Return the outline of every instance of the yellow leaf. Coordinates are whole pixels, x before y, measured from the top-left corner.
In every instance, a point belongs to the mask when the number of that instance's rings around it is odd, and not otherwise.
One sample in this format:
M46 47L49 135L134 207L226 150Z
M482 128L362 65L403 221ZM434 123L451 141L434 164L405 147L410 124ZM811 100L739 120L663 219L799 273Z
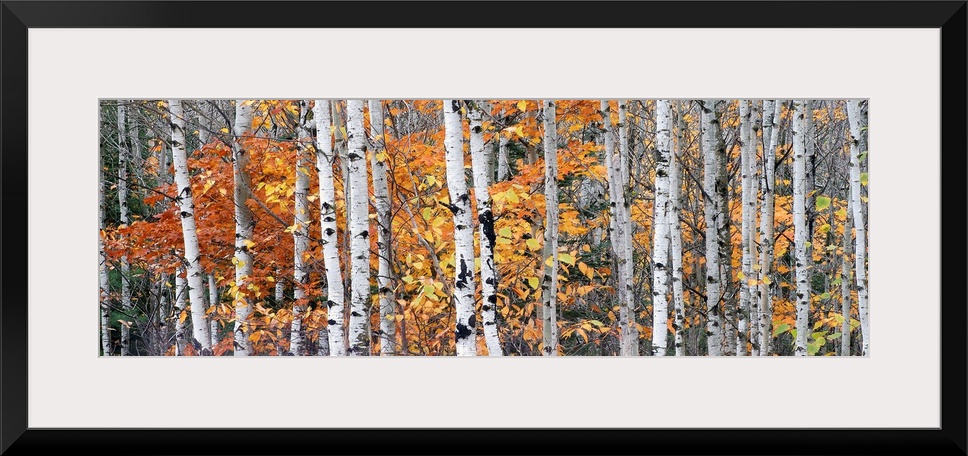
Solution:
M521 101L517 102L516 106L519 110L523 112L526 111L527 105L527 100L519 100Z
M517 193L512 190L508 190L505 195L505 197L509 203L518 203L519 201Z
M529 287L530 285L533 289L537 289L539 285L539 279L536 277L531 277L527 279L528 281Z
M220 129L221 134L222 133L225 134L229 133L229 129L225 127L224 127Z
M773 282L772 281L768 276L765 276L762 278L762 282L767 285L769 285Z

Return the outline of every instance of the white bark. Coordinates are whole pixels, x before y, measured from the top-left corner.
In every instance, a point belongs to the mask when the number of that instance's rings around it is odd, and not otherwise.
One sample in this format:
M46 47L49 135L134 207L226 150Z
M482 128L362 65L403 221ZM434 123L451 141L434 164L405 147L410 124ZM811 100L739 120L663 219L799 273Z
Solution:
M119 209L120 225L125 226L129 224L129 218L127 201L128 197L128 169L130 152L127 132L126 111L126 100L119 100L117 108L118 147L118 182L117 186L119 202ZM121 290L121 305L125 312L129 313L132 307L130 285L130 265L126 254L120 258ZM121 324L121 345L120 356L126 356L130 354L130 328L125 324Z
M557 356L558 348L557 313L558 269L558 228L559 222L557 176L557 134L555 100L542 100L543 136L543 142L545 166L544 188L546 207L543 260L544 268L544 274L541 282L542 288L543 352L544 356Z
M211 119L211 102L203 100L198 100L194 105L195 110L197 117L197 121L199 125L198 135L201 146L207 144L210 138L212 130Z
M169 100L171 120L171 140L175 173L175 179L184 244L184 261L186 265L188 292L192 318L193 336L204 349L211 350L210 330L205 312L204 297L204 288L200 263L200 254L194 212L194 204L187 163L187 152L185 146L185 125L184 112L180 100Z
M449 207L453 214L455 230L455 287L453 293L453 300L456 311L456 320L455 339L457 356L476 356L476 319L474 301L475 288L473 234L470 199L464 173L464 160L460 106L458 100L443 100L443 108L445 127L446 171L450 202Z
M284 299L285 283L280 279L276 279L274 287L274 294L275 302L279 305L283 304ZM281 277L282 275L280 270L276 269L275 273L275 277Z
M235 268L235 292L233 296L233 305L235 312L234 332L234 356L247 356L253 353L249 338L248 318L252 311L252 306L247 295L248 280L252 273L254 259L250 251L255 223L252 213L246 203L251 186L251 180L246 168L250 158L248 153L242 146L240 139L251 131L252 109L244 100L235 100L235 109L233 155L233 192L235 227L235 249L233 261Z
M672 134L671 100L655 100L656 109L656 162L655 195L653 217L653 275L652 292L653 314L652 353L655 356L665 356L667 347L668 301L668 272L670 249L670 228L669 221L671 209L670 192L670 163L672 159Z
M480 251L482 301L481 312L484 336L489 356L503 356L496 323L497 285L497 274L494 261L495 231L492 210L492 201L489 191L487 157L483 136L482 115L478 100L468 107L470 134L470 150L474 175L475 196L478 216L478 232Z
M671 250L673 302L675 315L674 319L675 339L675 356L685 356L686 352L684 343L685 309L682 280L683 276L681 223L680 219L681 201L681 182L678 159L684 147L684 136L686 128L684 117L685 113L680 102L677 101L677 112L679 121L676 146L670 159L669 166L670 184L669 197L671 202L668 222L670 234Z
M217 314L219 302L219 294L214 274L209 274L208 277L209 299L209 303L212 308L214 308L213 315ZM214 317L210 317L210 328L211 346L214 348L220 342L219 333L220 328L219 323Z
M510 175L510 169L508 155L508 137L503 132L499 136L498 161L498 168L497 175L498 173L497 181L504 181L508 179ZM501 119L505 118L503 109L501 113Z
M175 304L176 309L175 320L175 355L180 356L184 354L184 349L187 342L185 335L185 324L181 317L182 312L186 309L187 281L183 276L185 272L183 268L179 267L176 271L175 278L175 291L176 295Z
M292 229L294 244L294 256L293 317L290 334L290 353L295 356L302 356L305 352L305 331L302 326L307 300L306 288L309 280L309 273L305 258L309 245L308 233L310 224L309 203L307 199L309 190L310 162L306 156L311 140L306 124L309 111L307 100L298 100L300 109L297 130L297 140L295 163L294 214L294 223Z
M808 280L807 246L808 238L806 219L806 140L807 127L805 119L806 115L806 108L804 100L794 100L795 110L793 120L793 205L795 256L796 306L796 327L797 331L795 356L807 356L807 338L809 330L809 322L810 284Z
M701 107L702 152L704 157L704 192L706 196L704 211L706 227L705 239L706 259L706 311L707 315L706 330L708 356L718 356L722 354L722 343L721 312L719 304L722 292L721 245L729 241L721 236L726 223L723 217L723 207L724 201L722 197L726 183L720 179L721 161L725 159L725 151L720 137L719 124L719 116L716 110L717 101L713 100L702 100Z
M370 128L370 136L373 142L373 149L370 154L377 219L377 242L378 270L377 279L379 294L380 330L380 353L384 356L393 356L396 350L396 326L395 311L396 301L393 289L391 263L392 247L391 235L392 221L391 202L387 179L388 152L385 146L385 137L383 107L381 100L369 100Z
M748 325L752 311L752 301L756 292L756 286L755 275L752 267L755 251L753 230L756 216L756 202L755 159L756 151L755 134L753 130L753 111L749 100L739 100L740 118L741 166L741 211L742 215L741 234L741 240L742 260L741 269L743 277L740 282L740 308L738 314L738 328L736 344L736 356L743 356L749 354L747 350L750 339L750 329Z
M600 104L605 132L605 147L604 152L609 184L608 186L610 201L610 220L609 229L615 266L614 281L617 301L620 307L620 356L638 356L638 332L635 319L632 285L632 260L631 225L629 205L626 199L626 187L622 177L628 175L627 170L623 170L623 155L627 155L627 151L623 151L616 147L615 128L611 121L610 108L607 100L602 100Z
M327 283L328 331L328 343L331 356L346 356L346 347L343 331L343 311L345 303L343 274L340 266L335 192L333 166L335 157L333 152L331 106L329 100L315 100L315 119L317 127L317 145L316 166L318 173L320 197L321 226L324 266Z
M630 185L630 175L629 146L628 135L627 112L627 100L617 100L618 112L618 123L615 128L618 130L619 146L619 154L621 158L622 180L622 185L626 186Z
M364 125L363 100L347 100L348 164L348 185L350 189L349 232L351 239L350 253L351 291L351 304L349 326L349 354L356 356L369 356L369 345L368 322L370 297L369 293L370 281L369 256L370 250L369 231L368 182Z
M869 356L870 325L869 320L868 283L866 267L867 244L866 233L866 224L861 196L861 166L860 155L868 152L861 149L862 143L866 143L861 127L862 123L860 100L847 100L846 104L850 131L850 190L851 194L850 203L854 226L855 246L855 267L854 271L858 296L858 312L861 325L862 342L861 346L862 356Z
M103 161L103 157L99 154L99 170L98 174L99 184L98 188L99 194L99 233L98 238L99 260L98 270L99 278L99 312L101 327L101 342L102 356L112 356L111 349L110 324L109 316L110 310L108 301L109 299L109 275L107 259L103 242L103 234L105 227L105 207Z
M843 320L841 331L841 349L840 356L850 356L851 314L852 302L851 289L852 277L849 258L849 254L852 244L851 234L852 228L850 214L845 219L843 237L842 241L843 253L841 257L841 313ZM849 214L852 209L849 199L847 210Z
M773 272L774 238L774 197L776 149L778 145L779 123L782 104L779 100L774 101L768 100L764 102L764 131L763 166L761 180L763 190L762 195L760 227L760 264L759 279L760 285L758 314L759 314L758 330L760 337L759 349L761 357L769 355L772 338L772 289L771 285L774 281Z
M750 173L749 182L751 193L749 202L750 216L751 220L748 229L749 234L745 243L750 253L750 274L747 278L745 286L749 289L748 294L750 299L748 307L749 343L750 355L759 357L760 327L759 307L758 266L757 216L759 192L760 171L757 151L758 135L762 126L761 116L762 112L760 102L753 100L750 107L751 119L749 173Z

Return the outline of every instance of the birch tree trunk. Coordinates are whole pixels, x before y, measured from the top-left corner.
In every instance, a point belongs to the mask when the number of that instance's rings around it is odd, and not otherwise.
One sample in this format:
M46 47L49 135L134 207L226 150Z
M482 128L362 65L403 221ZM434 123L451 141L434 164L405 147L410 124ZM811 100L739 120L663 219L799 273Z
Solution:
M851 274L849 255L852 244L851 234L852 230L851 217L849 214L845 219L843 237L842 241L843 253L841 257L841 313L843 320L841 331L841 356L851 356L850 344L851 328L850 324L851 318L852 298L850 290L853 278ZM852 207L848 198L848 204L847 212L850 214Z
M391 202L387 179L388 153L385 147L385 137L383 107L381 100L369 100L370 127L373 149L371 153L371 163L377 220L378 281L380 321L380 353L384 356L393 356L396 350L396 326L395 311L396 301L393 289L391 263L391 233L392 223Z
M194 104L198 125L199 123L198 135L201 146L207 144L210 138L212 130L211 119L211 105L209 101L199 100Z
M343 329L345 299L343 276L340 263L337 224L336 203L333 168L335 157L333 152L331 106L329 100L315 100L315 116L317 136L316 166L318 173L320 200L320 213L324 268L327 282L328 332L328 344L331 356L346 356L346 350Z
M179 267L176 271L175 278L175 306L177 310L175 317L175 355L180 356L184 354L185 346L187 342L185 335L185 325L181 315L184 312L187 305L186 301L187 289L187 282L184 276L185 272L184 268Z
M807 356L807 337L809 330L809 322L810 284L808 278L807 247L808 237L806 222L806 122L806 106L804 100L794 100L795 110L793 120L793 205L795 256L796 265L795 270L796 292L796 327L797 331L795 356Z
M347 100L348 162L348 184L350 188L349 235L351 239L350 255L351 279L351 304L349 326L349 355L366 356L370 355L369 344L369 334L367 330L369 310L369 291L370 281L369 258L370 248L369 235L368 177L366 158L363 105L363 100Z
M558 269L558 227L559 223L557 174L557 134L555 100L542 100L543 140L545 167L544 187L546 211L544 237L544 249L541 263L545 265L542 281L543 356L557 356L558 348L557 313Z
M618 112L618 123L616 127L618 131L619 145L619 154L621 158L622 180L623 187L630 185L630 169L629 150L627 112L627 100L617 100Z
M297 127L297 136L298 140L296 148L294 203L294 223L292 229L294 244L294 259L293 316L290 334L290 353L295 356L303 356L305 352L305 332L302 326L307 300L306 287L308 286L309 274L305 257L309 248L308 235L310 221L308 196L310 171L309 162L306 158L308 147L311 141L306 124L309 111L306 100L299 100L299 119Z
M211 350L210 330L205 312L204 297L204 288L200 263L200 254L194 212L194 204L187 162L187 152L185 146L185 123L184 112L180 100L174 99L169 101L171 119L171 140L175 173L175 179L183 237L189 301L191 309L193 336L204 350Z
M854 272L858 296L858 312L861 325L862 342L861 346L862 356L869 356L869 343L870 333L866 263L866 224L861 197L861 154L865 154L867 150L861 150L862 142L866 143L861 130L862 125L860 100L847 100L846 104L850 131L850 205L853 219L855 242L855 268Z
M492 211L492 201L489 191L487 176L489 172L483 134L482 117L479 102L475 100L468 108L468 114L470 130L470 150L474 175L475 196L478 215L478 233L480 249L480 271L483 302L481 308L484 336L489 356L502 356L503 352L500 342L496 322L497 286L498 281L494 258L494 249L496 236Z
M768 356L771 350L772 332L772 296L774 241L774 203L775 171L776 149L778 145L779 122L782 104L779 100L766 100L764 104L764 142L762 182L763 190L761 194L760 244L761 248L759 279L760 284L759 305L759 330L760 340L759 347L761 356Z
M119 100L117 108L118 148L118 182L117 186L119 203L119 217L121 226L128 226L129 218L127 201L128 197L128 183L129 147L126 117L126 100ZM126 314L132 309L130 285L130 266L126 253L120 258L121 288L121 304ZM120 356L126 356L130 354L130 327L125 323L121 323L121 345Z
M719 303L722 291L721 245L729 242L721 236L727 222L723 218L724 201L722 194L726 189L726 182L722 180L719 172L721 161L725 159L725 149L720 138L719 117L716 100L704 100L700 102L702 110L701 117L702 152L704 157L704 189L705 197L704 212L706 227L705 239L706 259L706 308L707 318L706 327L708 356L718 356L722 355L722 342L721 313Z
M102 356L111 356L110 317L110 309L108 301L110 292L109 285L109 275L107 257L104 248L103 238L105 226L105 201L104 188L105 182L103 168L103 155L99 153L99 167L98 175L99 183L98 187L99 197L99 234L98 238L99 260L98 272L99 276L99 313L101 325L101 342Z
M499 136L497 181L504 181L508 179L510 175L510 171L508 155L508 138L503 132ZM502 119L506 119L503 109L500 114Z
M751 189L750 202L750 213L751 220L748 229L749 237L746 243L750 252L750 275L747 276L745 285L749 288L748 294L750 299L748 308L749 314L747 319L749 323L749 354L753 356L759 356L759 344L761 340L759 321L759 299L758 274L760 267L758 263L757 217L759 192L760 172L759 164L757 155L758 135L762 127L762 114L760 101L751 100L751 115L750 152L750 185Z
M670 185L669 194L670 202L669 225L671 249L673 301L674 305L675 356L685 356L686 352L684 343L685 321L685 309L682 280L684 274L682 262L682 243L680 213L681 207L681 182L678 159L683 154L686 125L681 102L677 101L676 110L679 121L676 137L676 147L669 162L669 173Z
M208 275L209 301L211 307L215 308L212 313L213 315L217 315L217 308L219 304L219 294L214 273ZM220 326L218 321L214 317L210 317L210 328L211 346L214 348L220 342L219 333Z
M443 100L443 108L445 128L446 172L450 203L449 207L453 214L455 230L455 284L453 299L457 317L455 333L456 351L457 356L476 356L476 318L474 306L474 298L475 288L473 234L470 199L464 173L464 160L460 106L458 100Z
M248 320L252 310L252 306L247 295L248 282L253 270L253 257L249 249L254 245L252 240L255 223L252 213L246 203L251 187L251 180L246 169L250 159L249 153L243 148L241 139L251 132L252 110L245 100L235 100L235 116L233 128L234 138L233 145L233 177L234 183L233 192L235 227L235 249L233 261L235 268L235 284L233 296L233 305L235 312L234 332L234 356L247 356L253 353L249 338L250 331Z
M652 351L653 356L665 356L667 347L668 301L668 264L670 253L670 227L669 222L671 209L670 194L670 170L672 138L671 104L670 100L656 100L656 155L655 194L653 222L653 277L652 292L653 314Z
M755 176L756 168L756 140L753 125L755 121L754 110L749 100L740 100L741 163L742 189L742 226L741 230L742 256L741 302L738 318L738 333L736 347L736 356L748 355L748 345L751 340L749 323L752 312L752 302L756 294L756 277L753 268L753 262L756 255L755 248L755 237L753 232L756 220L756 196L758 192Z
M638 356L638 332L636 328L632 284L632 264L631 223L623 176L627 176L627 171L623 170L623 156L628 152L616 149L615 128L611 120L611 110L607 100L601 100L601 109L605 133L605 147L604 152L609 183L608 187L610 200L610 222L609 227L614 261L616 265L614 279L617 300L620 307L620 356Z

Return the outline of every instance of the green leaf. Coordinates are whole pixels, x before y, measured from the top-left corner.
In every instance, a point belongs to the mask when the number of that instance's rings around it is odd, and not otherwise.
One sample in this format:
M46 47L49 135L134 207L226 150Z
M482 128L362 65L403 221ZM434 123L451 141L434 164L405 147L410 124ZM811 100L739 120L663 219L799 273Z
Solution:
M830 206L831 200L829 197L821 196L816 197L815 206L817 211L820 211Z
M821 299L830 299L831 297L831 296L830 292L824 292L826 293L822 293L820 296Z
M562 254L559 254L559 259L560 261L569 265L574 265L575 263L575 259L572 255L564 253L560 253Z
M819 350L820 346L813 344L808 344L807 349L807 351L808 355L812 355L816 354Z
M501 228L498 232L499 235L506 238L511 238L513 234L511 229L508 227L504 227L506 228Z
M526 244L530 250L538 250L540 247L540 242L533 238L526 240Z
M836 332L831 334L827 337L830 339L839 339L842 335L842 333L840 332Z
M866 151L858 155L858 160L861 162L865 160L867 156L868 152Z
M860 181L861 185L866 186L868 185L868 172L864 172L860 174Z
M788 324L781 324L774 328L773 333L773 337L775 337L791 329L791 326Z
M429 297L434 297L435 295L436 288L432 285L424 285L423 289L423 293Z

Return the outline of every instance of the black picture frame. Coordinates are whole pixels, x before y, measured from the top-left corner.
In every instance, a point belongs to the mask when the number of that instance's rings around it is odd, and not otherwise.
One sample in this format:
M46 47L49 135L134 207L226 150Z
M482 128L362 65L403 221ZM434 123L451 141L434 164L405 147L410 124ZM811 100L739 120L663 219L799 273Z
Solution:
M966 454L966 301L964 296L966 245L966 110L966 3L961 1L805 1L559 2L550 7L539 2L515 2L513 15L478 14L487 5L482 2L221 2L3 1L0 13L2 32L2 76L0 80L0 172L0 204L2 275L0 310L0 453L7 454L327 454L352 453L381 454L413 453L430 454L802 454ZM27 255L27 32L29 28L144 27L443 27L782 27L941 28L942 240L942 300L941 427L937 429L553 429L352 429L348 430L190 429L40 429L27 427L27 272L23 265ZM350 447L352 442L366 442L361 448Z

